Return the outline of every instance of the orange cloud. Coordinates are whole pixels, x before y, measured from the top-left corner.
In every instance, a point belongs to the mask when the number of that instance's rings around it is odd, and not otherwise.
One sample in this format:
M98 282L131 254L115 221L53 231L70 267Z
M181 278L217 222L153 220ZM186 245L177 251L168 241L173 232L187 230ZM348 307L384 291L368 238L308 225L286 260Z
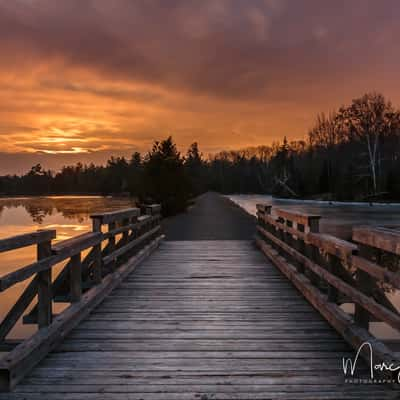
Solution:
M377 90L383 92L396 103L400 101L397 73L400 62L398 48L400 10L396 1L388 0L365 7L364 1L322 3L316 0L293 2L282 0L204 0L176 0L144 2L94 0L90 2L75 0L0 1L0 136L2 143L0 158L0 173L18 171L37 161L54 168L76 160L102 162L111 154L129 155L134 151L146 151L154 140L172 134L183 151L192 141L198 141L204 153L268 143L286 136L290 139L303 138L317 113L335 108L366 91Z

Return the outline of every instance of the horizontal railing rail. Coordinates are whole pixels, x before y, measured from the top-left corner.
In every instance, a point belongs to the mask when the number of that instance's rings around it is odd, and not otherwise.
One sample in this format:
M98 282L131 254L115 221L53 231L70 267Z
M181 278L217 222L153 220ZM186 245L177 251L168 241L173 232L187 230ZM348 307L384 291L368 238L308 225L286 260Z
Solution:
M32 263L0 277L0 293L23 281L28 282L22 293L0 323L0 351L9 351L0 360L0 391L8 391L37 363L75 326L147 255L156 248L162 237L160 224L162 208L158 205L148 205L144 207L146 214L142 215L139 207L91 215L93 231L53 244L52 240L56 238L56 230L43 230L0 240L0 252L16 250L29 246L36 246L37 260ZM8 335L22 317L23 323L36 324L39 330L29 338L24 340L7 339ZM53 306L55 302L70 303L59 315L53 314Z
M400 231L382 227L377 228L367 227L353 228L352 242L319 232L320 216L273 208L269 205L260 204L256 206L258 220L256 242L259 247L300 291L307 299L348 342L357 350L363 342L368 341L374 344L374 358L382 362L396 361L400 363L400 357L390 349L371 332L370 322L383 322L400 333L400 314L385 292L400 288ZM354 313L348 313L340 307L344 303L354 304ZM365 345L360 354L369 360L370 355Z

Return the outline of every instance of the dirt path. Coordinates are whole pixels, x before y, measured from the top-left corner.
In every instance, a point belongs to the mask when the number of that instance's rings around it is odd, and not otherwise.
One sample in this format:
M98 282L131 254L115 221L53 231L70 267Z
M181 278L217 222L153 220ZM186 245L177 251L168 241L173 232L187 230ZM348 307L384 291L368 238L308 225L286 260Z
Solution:
M198 197L195 204L187 210L187 212L164 220L163 225L167 240L251 240L255 232L255 218L244 211L234 204L228 199L216 193L208 192Z

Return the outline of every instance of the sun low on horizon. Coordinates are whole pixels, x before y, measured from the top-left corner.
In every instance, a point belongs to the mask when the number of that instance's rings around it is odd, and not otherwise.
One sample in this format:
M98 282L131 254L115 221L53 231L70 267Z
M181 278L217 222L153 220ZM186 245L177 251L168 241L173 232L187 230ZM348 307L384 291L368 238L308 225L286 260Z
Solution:
M146 152L154 141L172 135L182 153L195 140L204 154L272 143L286 136L290 140L303 139L318 113L331 111L371 90L381 92L396 105L400 105L398 73L400 62L398 21L400 10L395 1L328 1L250 0L162 1L94 0L88 1L68 0L0 0L0 136L2 143L0 154L0 174L23 173L38 161L46 168L56 169L67 163L84 162L104 163L110 155L129 155L136 151Z

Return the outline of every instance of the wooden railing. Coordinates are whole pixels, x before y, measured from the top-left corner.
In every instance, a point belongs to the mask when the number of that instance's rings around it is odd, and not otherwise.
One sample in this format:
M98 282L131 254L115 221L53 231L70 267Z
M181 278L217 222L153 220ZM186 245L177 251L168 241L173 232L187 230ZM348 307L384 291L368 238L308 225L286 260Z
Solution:
M257 209L258 221L256 243L265 254L302 293L306 298L345 339L352 346L357 350L363 342L370 342L374 352L374 360L387 363L391 361L400 363L399 357L371 333L370 321L384 322L400 333L400 316L396 308L385 293L400 288L400 231L389 228L360 227L353 229L352 243L327 234L319 233L320 216L278 209L274 209L269 205L258 204ZM354 313L347 313L339 306L344 303L354 303ZM364 345L360 354L369 360L368 348Z
M23 281L30 280L28 284L0 324L0 350L10 350L7 354L0 359L0 391L10 390L24 375L64 338L67 333L74 327L122 281L134 268L142 260L157 246L162 237L160 226L160 215L161 207L157 205L145 206L145 214L141 215L140 209L135 208L92 215L93 227L92 231L52 245L52 241L56 236L56 230L44 230L0 240L0 253L35 245L37 249L37 261L10 273L0 278L0 293ZM39 330L29 338L23 341L7 340L7 336L22 316L24 323L37 324ZM53 315L53 302L71 303L68 307L58 315ZM66 262L61 269L54 268ZM56 271L60 271L56 277L52 276Z

